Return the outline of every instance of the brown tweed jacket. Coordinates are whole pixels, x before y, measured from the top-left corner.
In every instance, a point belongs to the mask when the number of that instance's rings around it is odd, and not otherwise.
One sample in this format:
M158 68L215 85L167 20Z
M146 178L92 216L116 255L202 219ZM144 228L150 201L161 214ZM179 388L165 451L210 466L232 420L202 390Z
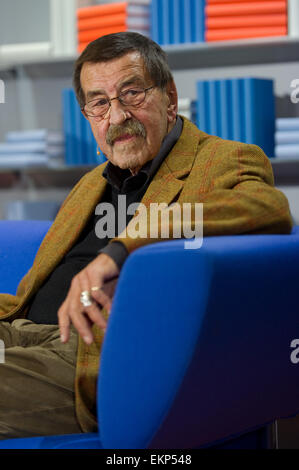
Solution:
M288 202L285 196L273 186L273 175L270 161L259 147L225 140L205 133L197 129L191 122L184 118L184 123L182 135L155 175L141 202L147 206L151 203L203 202L204 236L217 235L253 233L289 233L292 225ZM62 206L54 222L40 246L32 267L20 283L16 295L0 294L0 318L7 321L26 316L29 302L52 271L75 243L102 196L106 185L106 180L102 175L106 162L85 175L72 190ZM102 340L102 332L94 326L95 342L89 347L79 338L75 389L76 393L76 410L78 419L84 432L95 430L96 425L95 412L96 385ZM155 239L145 238L132 238L128 236L121 239L130 253L145 244L161 241L159 237Z

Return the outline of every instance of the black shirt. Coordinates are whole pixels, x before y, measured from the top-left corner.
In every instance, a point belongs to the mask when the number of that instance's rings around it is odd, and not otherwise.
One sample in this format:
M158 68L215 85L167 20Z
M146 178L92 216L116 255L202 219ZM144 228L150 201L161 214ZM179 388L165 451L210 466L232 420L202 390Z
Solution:
M50 275L34 297L28 313L27 318L35 323L52 324L58 324L57 312L68 292L72 278L91 262L99 253L105 253L113 258L120 270L128 254L125 245L116 241L109 243L110 237L99 238L95 231L95 226L103 215L92 215L89 220L76 243ZM115 237L126 227L118 227L118 196L125 195L126 211L125 225L127 225L133 216L127 214L127 208L131 203L140 202L157 170L180 136L182 131L183 123L181 118L177 117L176 123L173 129L164 139L158 154L153 160L147 162L134 177L129 170L123 170L115 166L110 161L105 167L103 174L108 183L100 204L105 203L111 203L115 210Z

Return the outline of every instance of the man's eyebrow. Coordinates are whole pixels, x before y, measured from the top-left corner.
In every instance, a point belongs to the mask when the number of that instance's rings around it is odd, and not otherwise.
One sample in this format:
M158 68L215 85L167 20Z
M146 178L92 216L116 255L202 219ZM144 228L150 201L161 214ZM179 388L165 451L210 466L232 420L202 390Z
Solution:
M133 76L126 79L118 85L118 89L124 88L124 87L132 85L137 85L142 86L144 85L144 81L143 77L137 76ZM101 89L94 89L96 90L91 90L87 92L87 101L89 101L96 97L100 95L107 95L105 91Z

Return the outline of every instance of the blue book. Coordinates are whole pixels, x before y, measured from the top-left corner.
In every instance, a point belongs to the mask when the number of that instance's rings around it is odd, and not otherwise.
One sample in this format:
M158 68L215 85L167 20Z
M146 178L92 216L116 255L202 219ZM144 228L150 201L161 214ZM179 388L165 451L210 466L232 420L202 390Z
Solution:
M150 30L151 38L156 42L160 44L160 40L159 21L159 13L158 8L159 4L159 0L152 0L150 6L150 25L151 29Z
M209 80L208 83L208 92L209 114L209 133L213 135L219 136L221 132L221 122L220 118L221 114L219 109L220 99L220 82L217 80Z
M231 82L232 91L231 96L232 102L231 100L232 118L232 140L241 142L245 142L245 132L244 111L244 106L243 79L237 79L232 79Z
M210 115L209 96L208 81L198 81L197 84L197 127L201 130L207 133L210 133Z
M185 0L184 3L184 43L191 43L192 41L192 13L193 15L192 6L192 0Z
M72 165L73 160L73 156L76 151L75 133L74 133L72 105L73 101L72 94L72 89L64 89L62 92L62 106L63 124L63 128L65 144L65 161L66 165Z
M191 13L192 11L191 20L191 42L204 42L205 22L205 0L191 0Z
M180 0L172 0L171 5L171 17L173 22L172 29L172 34L173 42L174 44L178 44L182 42L181 34L180 21Z
M224 139L231 140L233 139L233 132L232 109L232 85L231 80L219 80L220 108L219 106L220 125L220 129L219 136Z
M243 78L244 94L244 111L243 109L245 135L244 142L257 145L262 148L268 157L274 157L274 151L275 117L275 109L274 84L273 80L256 78Z
M167 45L171 44L171 31L170 24L170 1L173 1L171 0L162 0L160 4L161 6L160 16L162 19L162 31L163 37L162 41L163 41L162 45Z

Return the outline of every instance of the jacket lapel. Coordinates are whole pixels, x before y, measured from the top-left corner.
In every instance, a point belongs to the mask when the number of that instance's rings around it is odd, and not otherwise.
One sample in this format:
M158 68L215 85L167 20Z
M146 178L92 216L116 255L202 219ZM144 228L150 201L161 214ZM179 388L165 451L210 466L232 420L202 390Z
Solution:
M152 203L165 203L169 204L175 199L182 189L184 185L184 181L182 179L189 175L195 159L199 138L199 130L189 121L181 116L184 122L182 134L177 142L158 170L147 190L141 202L147 207Z

